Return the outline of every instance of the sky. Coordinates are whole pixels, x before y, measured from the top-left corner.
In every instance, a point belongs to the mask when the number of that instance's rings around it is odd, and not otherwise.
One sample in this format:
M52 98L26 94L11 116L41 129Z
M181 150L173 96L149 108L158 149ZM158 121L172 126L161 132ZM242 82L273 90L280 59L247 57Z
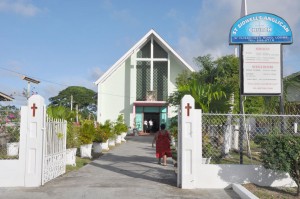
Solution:
M193 58L209 54L216 58L234 53L234 47L228 44L229 31L234 22L240 18L242 0L153 0L149 1L134 0L23 0L0 0L0 91L15 98L9 105L26 105L27 101L22 92L27 89L27 82L21 79L23 75L39 80L40 84L31 84L31 90L43 96L48 104L48 98L57 96L59 92L70 86L82 86L96 91L98 87L93 83L151 29L153 29L187 62L194 67ZM259 12L268 12L279 16L286 20L292 29L294 41L292 45L286 45L283 49L283 66L284 76L300 71L300 0L247 0L248 14Z

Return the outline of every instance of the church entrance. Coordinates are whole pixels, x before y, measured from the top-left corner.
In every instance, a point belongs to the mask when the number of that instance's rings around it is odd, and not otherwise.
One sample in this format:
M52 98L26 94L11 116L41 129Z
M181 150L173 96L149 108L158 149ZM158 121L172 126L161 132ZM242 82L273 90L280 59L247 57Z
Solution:
M168 120L167 117L167 106L136 106L135 111L135 128L139 131L155 133L159 128L160 124L164 123L167 125ZM149 121L151 125L150 119L152 121L152 125L150 128ZM143 124L146 122L144 121L147 121L147 125Z
M144 122L145 120L149 123L148 124L146 131L150 133L154 133L158 131L159 130L160 122L160 113L144 113ZM144 130L145 132L145 129Z

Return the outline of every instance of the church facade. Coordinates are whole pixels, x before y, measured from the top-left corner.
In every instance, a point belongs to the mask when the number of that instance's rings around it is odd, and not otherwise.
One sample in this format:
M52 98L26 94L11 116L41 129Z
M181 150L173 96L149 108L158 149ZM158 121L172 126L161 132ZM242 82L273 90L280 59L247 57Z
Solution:
M124 115L125 123L132 128L136 128L140 131L145 130L143 125L145 120L153 122L153 129L156 131L161 123L168 125L169 119L175 115L174 108L168 106L167 99L170 94L175 91L176 87L175 81L177 76L185 70L194 71L194 69L189 65L153 30L151 30L141 39L124 55L101 76L95 83L98 88L98 102L97 121L103 123L107 120L115 121L120 114Z

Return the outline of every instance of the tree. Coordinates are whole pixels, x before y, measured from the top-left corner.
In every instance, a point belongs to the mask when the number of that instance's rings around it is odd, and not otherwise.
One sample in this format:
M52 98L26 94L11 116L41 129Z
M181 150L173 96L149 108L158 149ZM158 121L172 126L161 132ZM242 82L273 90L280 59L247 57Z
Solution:
M51 107L51 106L47 108L47 113L50 117L54 118L63 119L69 122L71 122L74 117L75 119L75 113L76 115L75 111L72 111L68 108L61 106Z
M232 105L230 103L230 98L233 94L238 97L239 92L238 81L239 73L238 69L239 63L237 58L232 55L224 56L215 60L209 55L201 56L194 59L195 63L198 65L200 70L198 72L190 73L185 72L178 76L176 80L177 90L169 97L168 102L172 105L176 106L180 104L180 100L185 94L189 94L193 96L195 100L196 108L201 108L205 112L220 112L227 113Z
M73 96L73 101L74 105L78 105L78 109L81 114L83 118L88 118L89 114L93 114L96 112L97 108L96 103L97 105L97 94L95 91L88 89L84 87L76 86L71 86L59 92L57 96L49 98L50 103L49 107L63 106L67 108L71 108L71 96Z

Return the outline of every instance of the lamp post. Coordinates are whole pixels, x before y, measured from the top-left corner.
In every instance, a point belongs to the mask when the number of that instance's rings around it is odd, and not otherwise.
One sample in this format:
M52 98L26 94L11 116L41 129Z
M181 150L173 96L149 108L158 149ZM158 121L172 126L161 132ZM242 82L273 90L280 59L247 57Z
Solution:
M26 81L27 81L28 85L27 86L27 100L30 96L30 83L38 84L41 82L39 81L34 79L26 76L22 76L22 79Z

